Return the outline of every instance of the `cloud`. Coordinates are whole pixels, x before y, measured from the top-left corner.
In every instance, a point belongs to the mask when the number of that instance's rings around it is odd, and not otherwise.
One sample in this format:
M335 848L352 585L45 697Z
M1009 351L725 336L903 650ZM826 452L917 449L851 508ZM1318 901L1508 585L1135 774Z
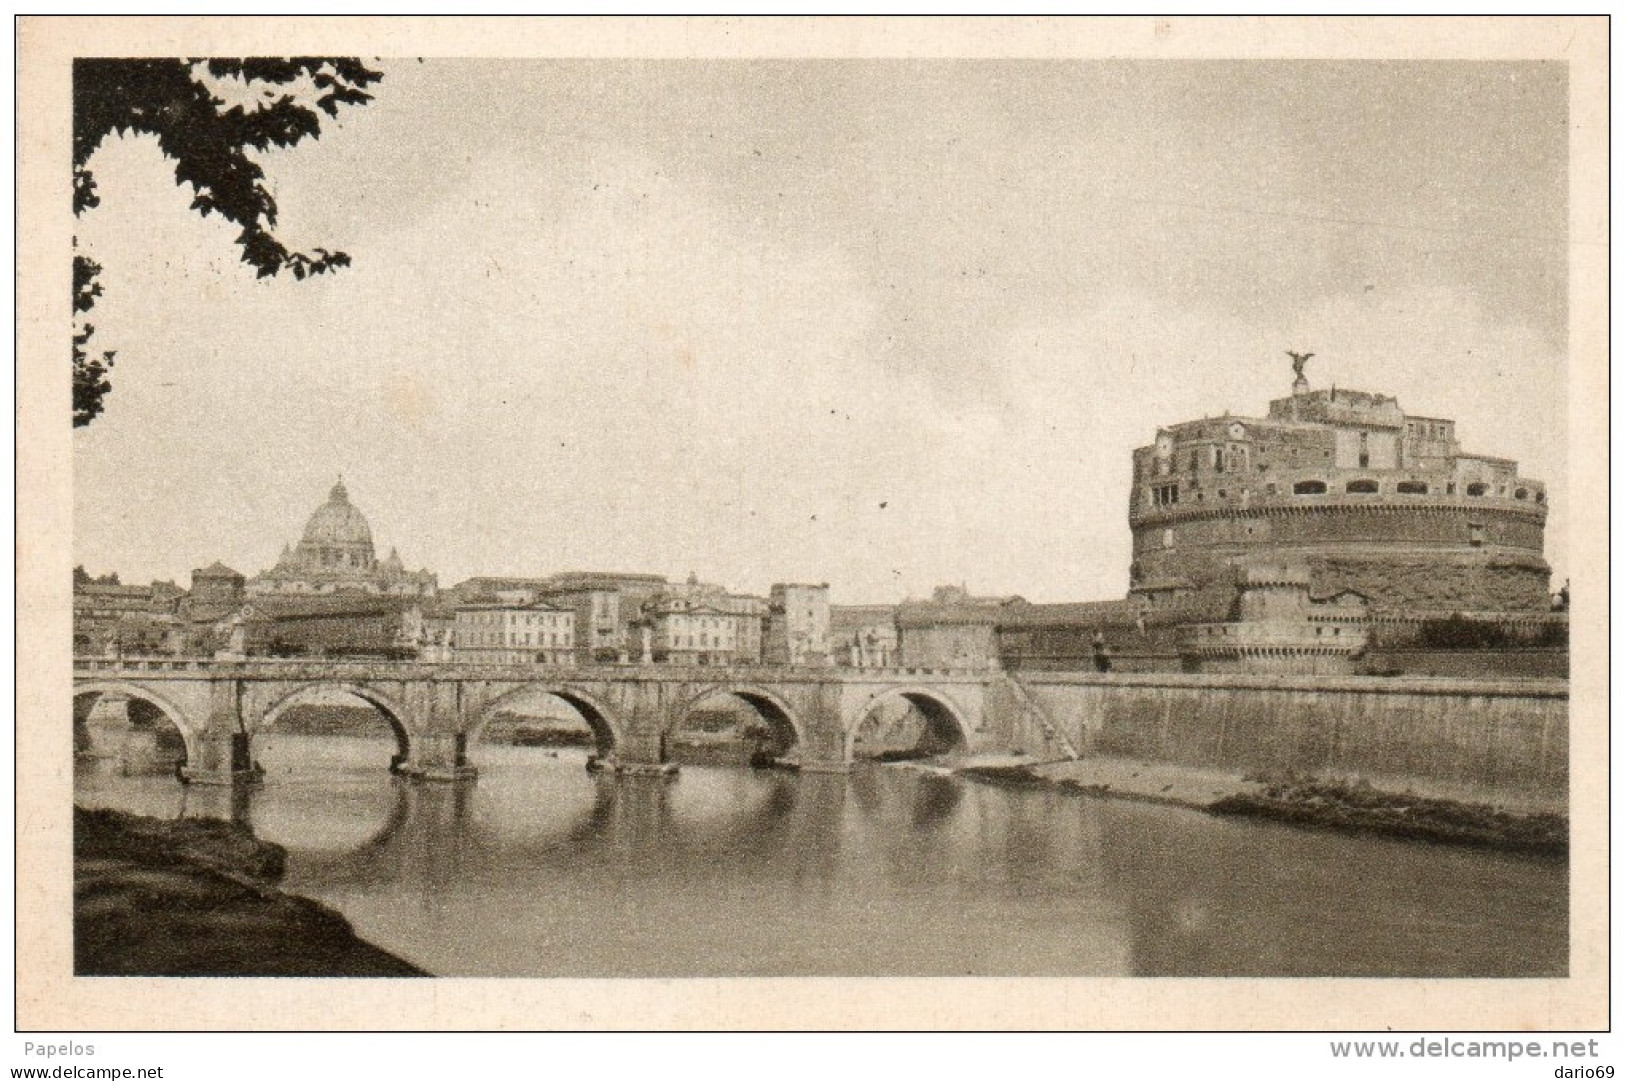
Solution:
M1217 306L1177 304L1137 291L1112 292L1062 319L1031 319L1013 331L991 362L1002 402L962 429L963 440L936 463L942 475L961 470L977 477L975 497L962 506L959 526L979 543L939 575L949 581L969 574L993 588L1056 598L1118 596L1125 590L1130 538L1126 520L1132 448L1149 444L1159 426L1222 413L1261 416L1271 400L1289 394L1291 374L1286 347L1317 352L1308 370L1315 386L1335 385L1392 394L1413 414L1454 418L1465 451L1519 458L1525 475L1547 480L1552 499L1547 558L1564 564L1567 535L1566 387L1563 359L1531 328L1501 323L1460 294L1434 286L1332 297L1277 325L1259 325Z
M1552 540L1563 537L1566 471L1558 248L1500 234L1550 231L1564 172L1549 156L1552 79L1525 106L1508 72L1303 66L443 64L392 68L378 99L313 144L266 158L291 243L343 247L356 262L330 279L254 282L218 222L198 220L149 144L114 140L97 159L105 203L80 225L107 269L98 332L121 355L106 416L76 435L76 554L96 567L169 576L219 557L251 573L269 563L342 470L381 543L446 577L593 566L700 574L756 591L782 579L830 580L839 600L887 600L950 580L1045 600L1120 595L1126 583L1128 455L1161 425L1213 412L1259 413L1290 384L1285 348L1312 350L1311 379L1397 394L1410 411L1455 417L1468 449L1518 457L1552 486ZM1493 117L1449 108L1463 87L1500 95Z

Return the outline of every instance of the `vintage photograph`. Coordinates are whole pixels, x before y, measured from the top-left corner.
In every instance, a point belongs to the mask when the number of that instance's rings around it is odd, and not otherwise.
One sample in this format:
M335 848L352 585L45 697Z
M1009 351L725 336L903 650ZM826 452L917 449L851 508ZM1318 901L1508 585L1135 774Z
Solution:
M73 372L50 423L70 432L71 531L52 555L71 570L71 825L71 976L76 977L496 978L503 981L853 977L1203 979L1565 980L1576 974L1570 832L1577 810L1571 775L1571 607L1607 580L1585 574L1571 450L1573 106L1569 63L1528 58L956 56L294 54L75 51L57 200L71 203L72 308L50 332Z

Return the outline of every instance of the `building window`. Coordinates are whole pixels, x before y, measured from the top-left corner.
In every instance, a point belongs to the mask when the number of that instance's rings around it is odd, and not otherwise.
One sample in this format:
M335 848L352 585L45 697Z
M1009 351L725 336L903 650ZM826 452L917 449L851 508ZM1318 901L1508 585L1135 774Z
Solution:
M1347 482L1345 488L1347 493L1368 494L1375 494L1379 492L1379 485L1376 480L1368 479L1355 479Z
M1470 544L1476 547L1483 546L1485 539L1485 529L1483 525L1478 523L1469 523L1469 540Z
M1515 498L1521 500L1527 500L1529 494L1527 489L1520 487L1515 490L1514 495Z
M1470 483L1466 489L1466 495L1474 497L1482 497L1488 492L1488 485L1483 483Z
M1399 494L1416 495L1426 495L1429 491L1428 483L1417 481L1399 481L1396 486L1396 490Z
M1297 495L1318 494L1325 494L1327 487L1325 481L1315 480L1297 481L1293 486L1293 494Z

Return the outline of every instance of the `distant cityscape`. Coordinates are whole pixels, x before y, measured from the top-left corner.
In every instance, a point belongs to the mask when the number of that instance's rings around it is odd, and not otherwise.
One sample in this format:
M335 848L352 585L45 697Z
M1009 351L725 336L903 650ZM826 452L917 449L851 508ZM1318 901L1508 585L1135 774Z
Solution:
M929 599L874 605L832 605L828 583L775 583L762 595L649 573L565 571L541 577L477 576L443 589L434 572L407 569L395 548L379 560L370 527L341 478L273 566L250 577L217 561L193 571L189 589L168 581L139 585L74 569L74 648L78 654L367 658L502 665L680 664L1164 671L1432 674L1567 674L1567 584L1553 593L1543 549L1546 489L1507 459L1461 451L1452 420L1406 415L1392 397L1347 389L1311 390L1297 365L1297 381L1263 416L1206 418L1166 426L1133 454L1129 517L1134 553L1124 598L1073 603L1030 603L1018 596L976 596L959 586L939 586Z

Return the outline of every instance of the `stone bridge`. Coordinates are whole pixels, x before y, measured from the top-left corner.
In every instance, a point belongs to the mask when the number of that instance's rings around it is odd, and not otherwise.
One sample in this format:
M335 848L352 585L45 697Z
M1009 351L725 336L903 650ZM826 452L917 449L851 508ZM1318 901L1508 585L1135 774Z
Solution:
M668 770L667 742L689 715L720 695L730 695L752 706L774 735L781 762L807 770L844 770L852 762L854 741L864 720L882 704L900 699L912 704L925 719L928 745L935 751L977 754L1020 750L1057 757L1074 752L1012 680L997 670L863 669L829 667L624 665L502 667L454 663L124 657L74 659L75 719L84 719L101 694L114 694L145 702L169 718L185 740L184 780L230 784L254 777L253 738L272 727L288 707L334 691L347 692L373 705L394 731L397 747L391 768L422 779L453 780L475 777L475 749L488 722L523 695L544 692L570 703L594 732L599 766L625 772Z

